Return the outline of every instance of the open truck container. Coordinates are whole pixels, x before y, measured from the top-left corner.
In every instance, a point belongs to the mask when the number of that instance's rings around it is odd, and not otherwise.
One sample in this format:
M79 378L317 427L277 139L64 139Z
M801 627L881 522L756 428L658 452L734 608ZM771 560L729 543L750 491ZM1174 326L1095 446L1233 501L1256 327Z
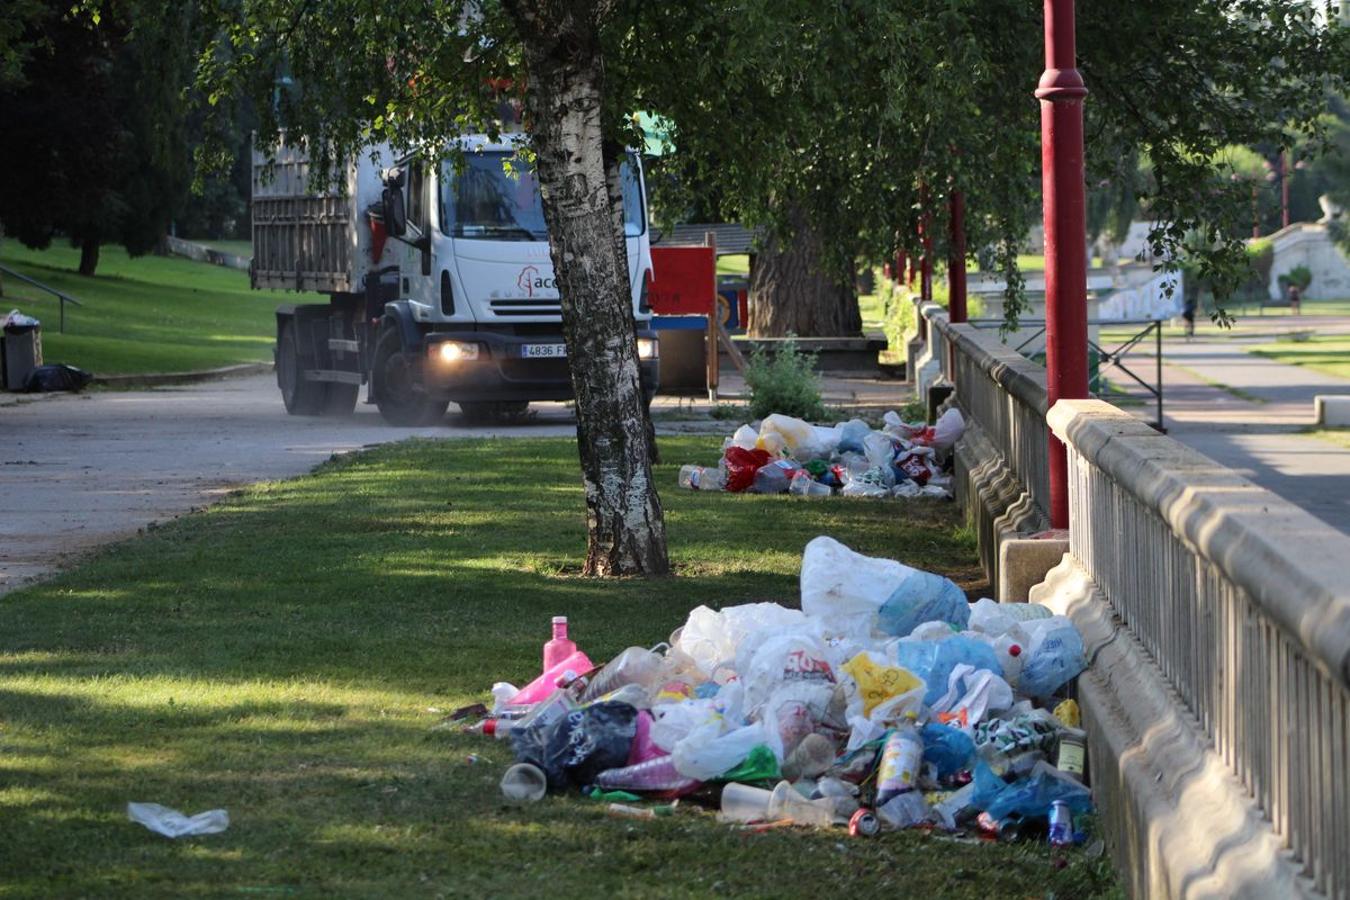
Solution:
M277 309L276 375L287 412L299 415L340 415L352 412L363 383L387 422L404 426L438 421L452 400L471 417L523 412L532 400L571 400L572 387L561 328L561 315L537 181L508 136L497 144L480 135L461 139L462 159L431 163L417 155L395 156L387 146L364 152L339 172L327 190L314 191L304 148L282 142L271 159L254 151L252 193L253 258L249 277L254 288L319 292L328 295L328 303L288 304ZM645 295L651 258L641 166L635 154L623 164L624 216L630 280L644 390L648 402L658 386L657 348Z

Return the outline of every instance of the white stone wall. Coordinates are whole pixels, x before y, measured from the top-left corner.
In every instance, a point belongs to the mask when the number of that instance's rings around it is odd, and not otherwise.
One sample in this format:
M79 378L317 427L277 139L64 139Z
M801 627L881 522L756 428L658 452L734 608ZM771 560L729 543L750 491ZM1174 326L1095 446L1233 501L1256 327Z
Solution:
M1274 250L1274 257L1268 289L1271 300L1279 300L1283 296L1278 277L1301 265L1310 268L1313 280L1303 297L1308 300L1340 299L1350 298L1350 263L1333 242L1325 225L1317 223L1296 223L1275 233L1270 237Z

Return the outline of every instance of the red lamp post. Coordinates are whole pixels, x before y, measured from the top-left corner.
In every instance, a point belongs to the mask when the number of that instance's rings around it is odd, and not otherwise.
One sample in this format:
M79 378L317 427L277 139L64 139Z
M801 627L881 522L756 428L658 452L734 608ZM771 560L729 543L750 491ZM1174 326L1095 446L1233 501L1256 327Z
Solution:
M1043 210L1045 238L1047 390L1049 403L1087 397L1086 251L1083 101L1087 91L1076 65L1074 0L1044 0L1045 68L1035 94L1041 105ZM1049 440L1050 516L1053 528L1069 527L1067 459L1065 446L1051 433Z
M949 302L949 321L953 323L967 322L967 288L966 251L964 221L964 199L963 192L959 190L952 190L949 199L949 214L950 246L948 262Z

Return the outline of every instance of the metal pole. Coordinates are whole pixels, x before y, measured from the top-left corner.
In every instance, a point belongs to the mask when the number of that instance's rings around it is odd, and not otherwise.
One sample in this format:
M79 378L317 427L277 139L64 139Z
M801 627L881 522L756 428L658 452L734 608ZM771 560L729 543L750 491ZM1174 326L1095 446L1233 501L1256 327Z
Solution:
M1086 250L1083 103L1087 91L1076 65L1073 0L1044 0L1045 68L1035 94L1041 105L1043 210L1045 239L1047 395L1051 406L1060 399L1080 399L1088 396L1086 300ZM1067 458L1065 446L1051 433L1049 437L1050 515L1052 528L1066 528L1069 524Z
M1282 150L1280 156L1281 204L1281 212L1282 228L1287 228L1290 224L1289 171L1287 151Z
M924 303L932 302L932 252L931 225L928 214L928 193L926 185L920 185L920 221L919 228L921 237L922 251L920 270L920 297Z
M1154 323L1155 333L1155 375L1157 386L1157 427L1160 432L1166 432L1163 416L1163 383L1162 360L1162 322L1159 320Z

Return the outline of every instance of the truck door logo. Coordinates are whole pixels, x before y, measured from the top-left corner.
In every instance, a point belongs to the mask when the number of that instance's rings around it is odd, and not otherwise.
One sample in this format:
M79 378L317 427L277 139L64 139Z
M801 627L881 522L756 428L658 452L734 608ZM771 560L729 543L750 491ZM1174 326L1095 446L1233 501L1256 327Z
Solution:
M556 290L556 278L541 276L538 268L532 265L528 265L521 270L516 283L526 297L531 298L535 296L536 291Z

